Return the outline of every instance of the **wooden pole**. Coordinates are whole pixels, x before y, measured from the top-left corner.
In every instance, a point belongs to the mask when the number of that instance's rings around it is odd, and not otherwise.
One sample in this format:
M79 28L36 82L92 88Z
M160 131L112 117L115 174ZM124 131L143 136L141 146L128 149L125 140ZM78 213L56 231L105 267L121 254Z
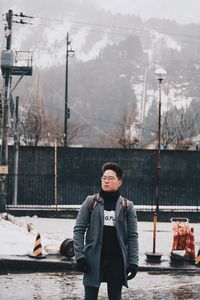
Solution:
M156 232L157 218L157 214L155 211L154 216L154 222L153 237L153 253L157 252L156 251Z
M57 209L58 199L57 194L58 196L57 185L57 138L55 138L54 157L54 195L55 201L56 211Z

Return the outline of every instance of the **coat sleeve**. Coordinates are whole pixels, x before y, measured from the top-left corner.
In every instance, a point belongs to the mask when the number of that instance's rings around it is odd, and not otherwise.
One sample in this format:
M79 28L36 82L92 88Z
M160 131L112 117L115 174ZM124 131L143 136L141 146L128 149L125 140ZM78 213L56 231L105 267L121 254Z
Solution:
M81 207L77 216L77 217L73 232L73 238L74 246L75 258L76 260L80 258L85 257L84 252L84 247L85 233L87 229L90 218L91 212L91 207L90 209L92 197L90 196L88 196L81 206Z
M128 203L127 217L128 235L128 264L133 264L138 265L139 259L139 249L138 236L137 217L136 212L134 208L133 204L130 200Z

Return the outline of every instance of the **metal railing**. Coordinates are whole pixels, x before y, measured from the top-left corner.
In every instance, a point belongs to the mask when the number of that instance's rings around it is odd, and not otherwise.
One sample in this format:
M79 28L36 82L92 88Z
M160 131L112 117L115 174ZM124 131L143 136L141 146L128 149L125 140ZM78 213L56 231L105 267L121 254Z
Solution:
M56 177L57 181L55 185L55 175L36 175L23 174L17 175L18 181L17 188L17 202L13 200L14 190L16 187L14 186L15 182L14 177L17 176L9 173L7 180L7 207L24 208L53 209L71 207L79 207L86 197L99 191L100 185L99 180L92 179L91 181L87 178L75 179L77 178L68 178L65 176L60 176ZM199 198L200 192L199 177L191 175L189 179L182 176L177 176L165 178L161 177L160 202L159 204L160 210L168 210L199 211ZM155 177L146 176L136 176L132 178L125 179L122 189L122 194L129 199L133 201L137 210L155 210Z

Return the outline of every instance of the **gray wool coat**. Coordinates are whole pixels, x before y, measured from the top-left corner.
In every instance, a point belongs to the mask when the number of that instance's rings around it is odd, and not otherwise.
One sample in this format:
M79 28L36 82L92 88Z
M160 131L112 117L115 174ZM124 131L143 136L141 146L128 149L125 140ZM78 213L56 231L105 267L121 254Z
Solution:
M89 266L89 272L83 274L83 284L86 286L90 286L99 287L100 283L100 261L104 220L104 201L100 196L99 201L95 208L91 208L94 196L94 195L87 197L83 203L79 211L74 228L73 236L75 255L75 259L77 260L84 257L86 258ZM132 202L128 200L128 206L125 214L125 208L122 207L122 197L120 196L117 201L116 206L116 230L117 236L122 253L124 265L124 274L127 279L126 271L129 264L133 264L138 265L138 243L137 220L136 213ZM128 283L126 279L124 285L128 288Z

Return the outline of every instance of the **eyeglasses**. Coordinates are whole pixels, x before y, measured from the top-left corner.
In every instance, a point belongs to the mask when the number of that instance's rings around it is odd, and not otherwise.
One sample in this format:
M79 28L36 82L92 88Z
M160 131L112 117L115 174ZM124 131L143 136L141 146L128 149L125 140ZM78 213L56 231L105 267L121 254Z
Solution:
M105 181L109 182L113 182L113 181L117 180L117 178L111 177L103 177L105 176L101 177L101 181L105 182Z

